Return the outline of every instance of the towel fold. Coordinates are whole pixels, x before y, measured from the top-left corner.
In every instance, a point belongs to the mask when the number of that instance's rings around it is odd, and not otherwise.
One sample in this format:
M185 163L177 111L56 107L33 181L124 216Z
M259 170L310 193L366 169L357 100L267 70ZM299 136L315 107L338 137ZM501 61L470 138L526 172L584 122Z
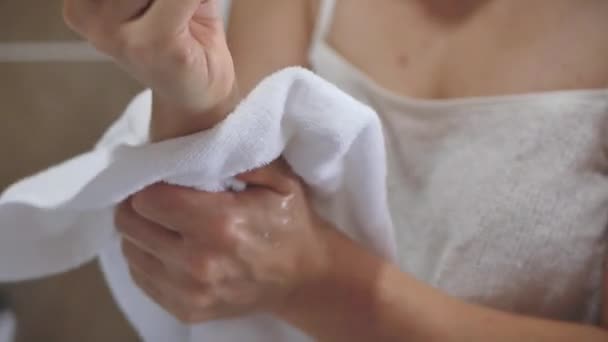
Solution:
M113 206L147 186L161 181L208 191L219 191L238 185L233 176L265 165L282 156L310 188L315 208L349 236L389 260L396 260L392 227L387 205L385 152L381 124L375 112L308 71L300 68L289 68L267 78L248 96L226 120L212 129L189 136L154 144L146 144L151 107L151 93L146 92L137 97L119 120L106 134L94 150L13 185L0 198L0 281L12 281L44 276L69 270L100 255L105 275L118 303L144 339L150 341L308 341L303 334L271 317L259 315L234 320L191 326L180 324L144 295L131 281L112 221Z

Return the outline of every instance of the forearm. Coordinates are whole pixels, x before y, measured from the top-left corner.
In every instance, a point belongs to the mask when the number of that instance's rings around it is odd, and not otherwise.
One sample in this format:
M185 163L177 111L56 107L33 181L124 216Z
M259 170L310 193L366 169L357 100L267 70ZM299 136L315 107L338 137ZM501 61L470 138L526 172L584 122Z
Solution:
M441 330L441 338L437 341L486 341L490 340L500 342L520 341L555 342L580 341L593 342L608 342L608 333L596 327L578 324L546 320L515 315L468 304L461 303L448 311L456 319L448 325L437 321L435 325Z
M450 297L418 281L389 264L367 253L363 253L359 247L335 233L329 238L333 257L332 275L319 284L311 284L294 295L288 306L277 313L280 317L300 328L322 341L419 341L423 342L436 341L537 341L541 342L578 341L595 342L608 341L608 333L594 327L549 321L513 315L465 303Z
M320 341L350 341L354 342L381 341L433 341L424 333L431 324L432 319L422 316L422 311L416 308L417 302L409 300L408 296L418 295L420 285L407 277L399 277L392 266L369 253L361 253L360 247L333 230L327 230L327 241L330 263L328 276L313 284L306 284L291 296L285 305L276 312L277 316L308 333ZM399 291L393 290L400 287Z

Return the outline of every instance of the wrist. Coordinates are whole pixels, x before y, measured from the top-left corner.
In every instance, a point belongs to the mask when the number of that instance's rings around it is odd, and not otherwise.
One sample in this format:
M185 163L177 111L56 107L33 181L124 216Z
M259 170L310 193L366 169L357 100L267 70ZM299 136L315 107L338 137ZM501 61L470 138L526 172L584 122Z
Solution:
M159 141L192 134L209 129L225 119L234 109L240 100L240 94L235 82L229 92L220 99L216 101L206 109L195 110L173 103L153 90L152 113L151 117L150 132L151 141Z
M395 266L371 253L336 230L327 230L327 244L330 262L324 276L302 286L290 296L280 310L272 312L279 318L299 328L320 340L353 341L401 341L405 339L413 341L421 341L442 340L447 328L453 329L455 318L451 314L455 305L453 300L401 271Z
M279 318L301 329L316 338L332 340L339 340L340 331L354 325L361 327L369 327L376 324L369 319L375 320L378 300L378 278L384 267L383 261L365 250L335 229L327 229L324 233L326 237L328 263L322 275L302 285L289 296L282 307L273 313ZM371 337L367 335L368 330L363 328L361 338L355 341L369 341Z

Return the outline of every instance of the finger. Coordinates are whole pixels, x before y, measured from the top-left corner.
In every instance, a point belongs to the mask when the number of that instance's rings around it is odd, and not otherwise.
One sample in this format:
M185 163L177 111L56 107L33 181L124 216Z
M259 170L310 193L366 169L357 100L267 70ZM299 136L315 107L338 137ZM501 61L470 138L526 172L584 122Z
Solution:
M132 204L134 209L138 214L151 221L173 230L182 234L186 234L201 230L203 224L211 224L218 215L226 211L226 208L231 206L233 201L233 194L229 193L207 193L188 188L163 184L157 184L145 189L133 197Z
M121 56L122 48L134 38L124 34L122 29L124 24L143 13L152 2L151 0L65 0L64 5L64 17L67 24L75 31L82 35L94 45L98 50L111 56L117 58ZM145 32L142 34L149 34Z
M70 28L79 33L85 35L89 30L90 25L95 21L94 18L99 11L103 3L101 1L91 0L64 0L63 5L63 16L66 23Z
M299 182L298 178L284 159L281 158L264 167L238 175L237 178L251 186L258 187L264 187L276 192L283 194L290 194L298 186Z
M121 247L122 248L122 252L128 263L131 268L136 269L140 272L145 274L149 277L162 277L162 275L165 271L165 267L162 261L152 254L144 250L129 240L123 239Z
M209 1L193 0L182 0L178 1L172 0L155 0L143 17L141 19L141 24L150 27L154 27L159 32L164 32L172 36L187 29L191 19L199 12L201 6L210 6Z
M171 294L166 292L166 291L157 280L134 268L129 268L130 275L136 285L151 299L167 311L172 314L185 323L194 323L192 322L187 322L188 320L184 312L186 309Z
M104 15L104 20L118 24L122 24L139 18L145 14L150 8L154 1L155 0L105 0Z
M198 280L191 271L186 269L190 266L179 263L167 266L164 262L131 242L127 240L123 240L121 247L129 266L150 278L164 283L163 287L168 288L175 292L183 293L187 295L194 295L206 289L205 282ZM205 270L199 269L197 272L204 274Z
M137 286L149 297L167 311L172 314L184 323L200 323L216 317L208 312L214 312L215 302L212 296L199 289L193 290L183 288L165 280L169 277L160 277L151 276L134 267L130 267L129 270L131 277Z
M129 240L131 243L163 260L171 260L176 259L182 244L182 239L180 235L175 232L147 220L143 217L137 214L130 203L126 201L117 208L115 215L115 222L116 226L125 239Z

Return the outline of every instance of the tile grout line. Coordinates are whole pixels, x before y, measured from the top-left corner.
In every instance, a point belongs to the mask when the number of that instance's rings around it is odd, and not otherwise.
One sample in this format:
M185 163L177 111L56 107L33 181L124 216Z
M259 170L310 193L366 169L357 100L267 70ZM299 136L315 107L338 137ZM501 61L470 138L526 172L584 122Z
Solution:
M61 41L39 42L32 41L0 42L0 63L19 63L28 62L32 63L43 62L105 62L111 59L99 53L89 44L85 42L76 40L74 41Z

